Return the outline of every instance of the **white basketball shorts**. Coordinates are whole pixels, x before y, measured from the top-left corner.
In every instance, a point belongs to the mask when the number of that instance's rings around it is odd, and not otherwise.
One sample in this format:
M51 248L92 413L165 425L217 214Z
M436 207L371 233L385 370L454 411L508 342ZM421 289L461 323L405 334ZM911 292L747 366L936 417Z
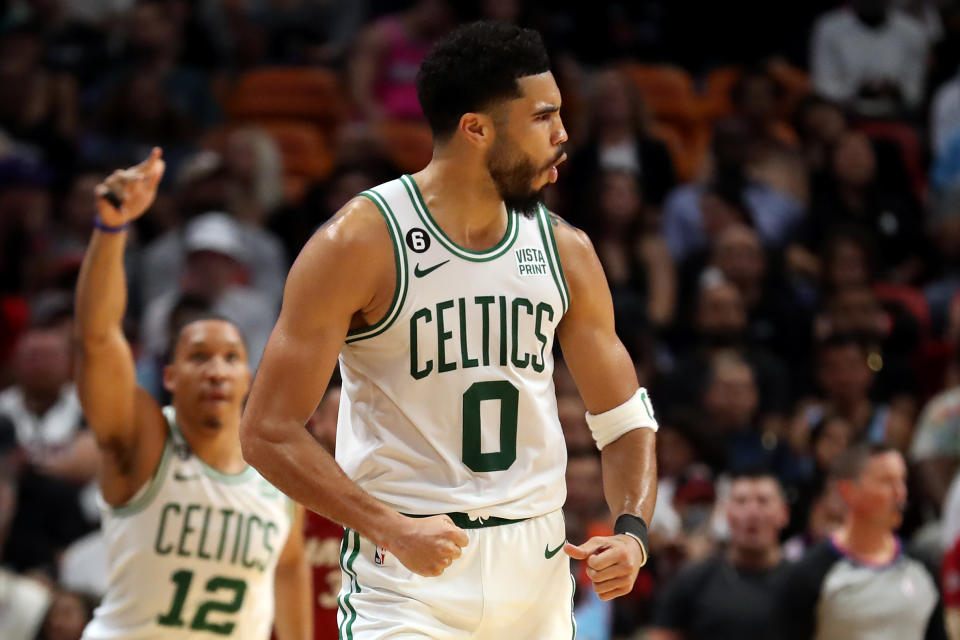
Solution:
M397 559L350 529L345 530L340 559L343 578L339 599L338 621L341 640L407 639L548 640L569 640L575 637L575 624L572 614L573 584L568 556L561 550L566 537L563 513L559 510L543 516L491 527L489 519L479 528L462 514L453 514L455 523L465 528L469 542L458 559L439 577L422 577L408 570Z

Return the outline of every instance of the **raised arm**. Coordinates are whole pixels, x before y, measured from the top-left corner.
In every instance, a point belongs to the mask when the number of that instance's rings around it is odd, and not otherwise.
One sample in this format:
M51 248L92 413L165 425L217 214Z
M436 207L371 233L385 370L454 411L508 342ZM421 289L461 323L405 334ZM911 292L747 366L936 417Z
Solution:
M354 530L380 546L392 551L407 568L423 575L438 575L460 552L468 539L446 516L418 519L404 517L372 497L348 478L333 459L306 430L305 424L321 399L351 323L361 326L375 323L386 311L392 299L396 277L392 244L380 213L366 197L352 200L307 243L288 275L280 316L268 342L241 421L240 434L244 458L281 491L313 511Z
M637 396L639 385L632 360L615 332L612 300L606 279L591 242L584 233L552 216L557 244L570 295L570 306L558 328L558 335L565 359L589 412L596 417L623 406L634 398L633 406L645 412L649 410L649 400ZM648 524L653 514L656 492L655 431L647 428L636 428L601 446L604 491L607 503L614 516L638 516ZM606 600L623 595L631 590L640 567L646 560L646 551L629 536L618 535L611 537L593 538L579 547L568 546L568 553L576 559L587 559L589 575L600 598ZM637 426L653 416L638 416Z
M142 214L153 201L164 167L159 149L155 149L145 162L133 168L115 172L97 187L99 218L81 268L76 293L76 379L79 398L89 425L103 454L103 464L100 471L100 485L106 502L115 505L125 503L152 473L162 451L163 431L156 428L164 420L156 404L145 391L137 387L131 350L124 336L121 325L126 306L127 288L123 264L123 254L126 241L125 225ZM105 198L109 191L123 199L119 210Z

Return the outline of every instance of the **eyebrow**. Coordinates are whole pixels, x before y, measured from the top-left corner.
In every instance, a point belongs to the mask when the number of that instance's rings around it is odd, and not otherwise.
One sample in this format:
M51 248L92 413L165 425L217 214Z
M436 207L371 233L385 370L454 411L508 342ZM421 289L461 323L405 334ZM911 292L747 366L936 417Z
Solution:
M560 110L560 106L555 104L548 104L541 106L535 111L533 115L534 117L551 113L557 112Z

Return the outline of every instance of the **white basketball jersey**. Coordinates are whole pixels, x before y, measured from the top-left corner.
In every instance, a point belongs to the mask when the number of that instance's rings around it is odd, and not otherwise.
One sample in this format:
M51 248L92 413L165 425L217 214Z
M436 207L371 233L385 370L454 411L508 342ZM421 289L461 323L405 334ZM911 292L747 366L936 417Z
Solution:
M171 429L155 476L124 507L112 508L101 500L102 524L109 564L109 590L83 635L83 640L159 638L208 639L219 636L241 639L267 640L270 636L274 610L274 572L291 527L294 504L250 467L235 475L222 474L194 456L177 426L172 406L163 411Z
M461 512L474 517L528 518L559 510L565 500L566 448L557 415L552 352L555 330L570 303L548 215L542 208L533 219L511 212L503 239L488 251L469 251L451 241L432 218L412 177L405 176L363 193L383 214L395 247L397 285L390 311L374 326L349 333L339 358L343 382L335 457L346 473L366 491L401 512L416 515Z

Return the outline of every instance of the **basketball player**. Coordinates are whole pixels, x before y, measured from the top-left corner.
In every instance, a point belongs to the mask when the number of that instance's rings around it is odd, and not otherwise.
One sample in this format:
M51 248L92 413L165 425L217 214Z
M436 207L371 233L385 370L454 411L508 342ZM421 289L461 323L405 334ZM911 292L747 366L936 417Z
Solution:
M83 636L84 640L155 638L211 638L217 635L262 640L269 638L275 615L279 640L311 639L310 584L303 552L302 511L242 460L238 435L241 408L251 380L243 338L231 322L211 316L190 320L175 337L171 361L164 371L164 384L173 396L172 405L162 409L146 391L136 386L132 354L121 327L127 295L122 258L128 225L152 203L165 165L157 148L145 162L129 170L115 172L97 188L99 217L82 266L76 295L77 353L77 387L84 411L104 457L99 474L103 528L109 564L109 589Z
M240 426L244 457L289 496L346 527L341 557L344 574L339 621L343 638L570 638L573 631L569 556L586 562L595 589L604 601L628 593L646 556L646 528L655 502L654 420L645 391L639 388L632 362L615 333L611 297L600 263L586 235L549 214L540 203L540 191L555 179L567 136L559 115L561 97L538 33L506 25L480 22L457 29L425 59L417 77L419 99L436 141L433 159L423 171L373 188L350 202L308 242L288 276L281 315L268 344ZM552 379L552 346L556 334L589 413L586 417L602 454L605 497L616 518L615 535L566 545L563 519L565 450ZM323 392L338 356L343 383L334 461L303 428Z

